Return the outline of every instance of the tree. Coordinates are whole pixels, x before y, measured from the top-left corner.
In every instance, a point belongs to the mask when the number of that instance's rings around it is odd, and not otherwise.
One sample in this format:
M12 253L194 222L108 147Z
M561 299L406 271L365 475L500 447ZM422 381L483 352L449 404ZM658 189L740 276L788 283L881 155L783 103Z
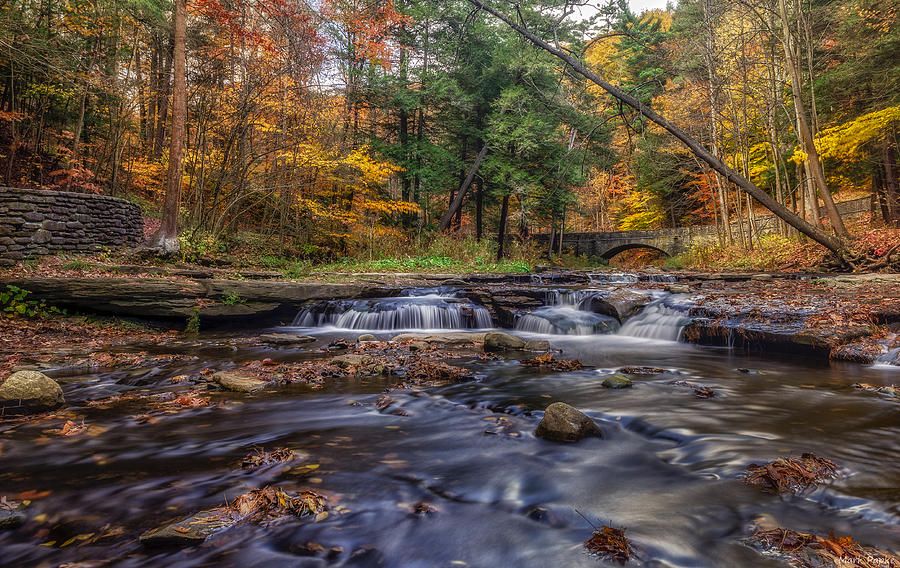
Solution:
M151 239L151 245L156 248L163 254L171 254L179 250L178 229L178 220L181 200L185 126L187 110L186 105L186 0L174 0L174 60L173 107L168 168L162 221L159 229Z
M588 69L569 52L558 46L551 45L503 13L487 5L480 0L468 0L471 4L491 14L505 23L536 46L556 56L577 72L622 102L635 109L642 115L667 131L684 144L700 159L762 204L776 215L843 259L846 245L842 240L832 237L820 229L810 224L790 211L713 155L696 140L634 97L606 81L596 73Z

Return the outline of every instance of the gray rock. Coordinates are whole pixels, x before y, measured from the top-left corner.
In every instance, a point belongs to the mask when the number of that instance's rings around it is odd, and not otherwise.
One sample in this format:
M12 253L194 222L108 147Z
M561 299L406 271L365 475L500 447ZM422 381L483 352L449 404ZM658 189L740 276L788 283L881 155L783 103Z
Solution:
M622 374L617 373L605 378L601 383L603 387L608 388L617 389L628 388L633 386L632 380Z
M225 389L234 392L252 393L266 388L269 384L268 382L232 371L222 371L215 373L212 377L213 381Z
M408 347L411 352L422 351L429 349L430 345L429 343L422 341L416 341L411 343L410 343Z
M395 342L404 341L411 341L409 340L424 342L430 344L448 344L446 345L483 342L486 334L482 333L452 332L431 334L425 333L405 333L395 336L390 340Z
M484 340L484 351L491 351L515 350L524 348L526 343L523 339L503 332L495 331L485 333Z
M372 334L362 334L357 338L357 342L361 343L364 342L373 342L377 341L377 338Z
M0 386L0 414L13 414L53 409L63 404L65 400L61 387L52 379L38 371L17 371L8 377Z
M673 294L687 294L691 293L691 289L689 286L681 284L669 284L664 288L669 292Z
M285 333L269 333L260 335L259 339L265 343L279 345L287 345L308 343L316 341L316 338L308 335L300 335Z
M547 440L563 442L576 442L588 436L595 436L600 437L602 434L600 429L592 419L568 404L559 401L548 406L542 419L535 432L536 436Z
M551 347L549 341L545 340L530 340L526 342L524 349L532 351L549 351Z
M615 317L621 323L628 317L636 313L653 299L648 295L639 293L623 289L617 289L601 297L596 297L591 300L591 310L598 313Z

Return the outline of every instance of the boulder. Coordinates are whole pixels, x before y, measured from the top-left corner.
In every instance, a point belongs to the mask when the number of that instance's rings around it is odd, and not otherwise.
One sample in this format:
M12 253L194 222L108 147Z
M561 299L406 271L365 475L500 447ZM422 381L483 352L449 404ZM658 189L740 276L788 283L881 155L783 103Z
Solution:
M216 373L212 377L213 381L226 390L235 392L252 393L266 388L270 383L250 376L243 375L238 372L230 371L221 371Z
M426 350L430 348L430 344L424 341L414 341L408 345L409 350L412 352L422 351Z
M260 335L259 339L265 343L279 345L287 345L308 343L316 341L316 338L308 335L300 335L285 333L268 333Z
M361 343L364 342L373 342L377 341L377 338L372 334L362 334L357 338L357 342Z
M0 415L42 411L52 409L62 405L65 401L62 389L56 382L41 372L25 370L12 373L0 386Z
M549 341L545 340L530 340L525 343L524 349L532 351L549 351L551 347Z
M608 388L617 389L628 388L633 386L631 379L620 373L615 374L605 378L601 383L603 387Z
M542 419L535 432L536 436L547 440L563 442L576 442L588 436L602 436L601 430L592 419L568 404L559 401L548 406Z
M673 294L687 294L691 293L691 289L689 286L682 284L669 284L664 288L669 292Z
M617 289L603 296L594 297L591 301L590 307L593 312L614 317L621 323L627 318L637 313L653 299L649 295L622 289Z
M526 343L523 339L503 332L495 331L485 333L484 340L484 351L516 350L524 348Z

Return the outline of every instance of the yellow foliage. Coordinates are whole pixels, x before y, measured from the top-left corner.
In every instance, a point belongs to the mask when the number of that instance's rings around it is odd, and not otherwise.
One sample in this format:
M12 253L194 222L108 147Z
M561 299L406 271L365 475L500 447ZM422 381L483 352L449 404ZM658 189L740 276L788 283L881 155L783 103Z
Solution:
M859 151L860 146L883 136L885 132L900 123L900 105L863 115L851 121L821 131L815 140L816 149L821 157L851 162L865 159L864 155ZM799 164L806 160L807 154L798 148L791 157L791 161Z

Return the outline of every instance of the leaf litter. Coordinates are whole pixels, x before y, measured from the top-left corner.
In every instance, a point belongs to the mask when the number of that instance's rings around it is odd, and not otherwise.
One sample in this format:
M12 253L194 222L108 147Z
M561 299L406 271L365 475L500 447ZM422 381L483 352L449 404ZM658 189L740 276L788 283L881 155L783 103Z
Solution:
M900 557L871 547L866 547L856 542L850 536L836 537L832 532L827 539L811 533L805 533L783 528L775 528L766 530L758 530L747 539L750 544L765 552L779 554L789 557L792 564L798 568L847 568L851 567L868 568L900 568Z
M553 353L548 352L530 359L521 360L520 363L527 366L535 367L557 371L574 371L581 370L583 367L579 360L571 359L556 359Z
M754 464L748 465L748 472L744 479L746 484L774 493L782 494L789 493L794 494L802 492L812 487L816 487L827 480L837 477L837 465L831 460L819 457L812 453L803 453L800 458L782 457L762 465Z

